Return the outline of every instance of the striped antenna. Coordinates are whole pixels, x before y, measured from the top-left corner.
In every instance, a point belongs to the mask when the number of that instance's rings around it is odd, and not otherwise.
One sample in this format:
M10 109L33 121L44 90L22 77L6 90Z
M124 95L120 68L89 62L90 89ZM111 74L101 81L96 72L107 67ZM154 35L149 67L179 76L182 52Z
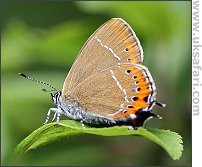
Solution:
M40 83L48 86L52 88L56 91L58 91L56 88L49 84L42 81L37 80L26 75L22 73L20 73L18 74L32 81ZM47 90L45 89L41 89L45 92L47 92Z

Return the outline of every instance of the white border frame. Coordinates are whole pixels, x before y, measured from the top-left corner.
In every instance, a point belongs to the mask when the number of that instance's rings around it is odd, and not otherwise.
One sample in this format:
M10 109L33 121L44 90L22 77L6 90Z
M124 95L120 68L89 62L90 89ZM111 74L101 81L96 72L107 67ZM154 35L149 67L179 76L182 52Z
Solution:
M202 15L201 10L202 6L202 1L198 0L192 0L192 166L194 167L198 167L202 166L202 155L199 153L202 152L202 129L201 131L202 125L202 80L201 76L202 70L202 61L201 56L202 58L202 51L201 53L202 48L202 44L201 40L202 36L201 15ZM196 66L196 58L199 63ZM195 75L198 74L198 76Z

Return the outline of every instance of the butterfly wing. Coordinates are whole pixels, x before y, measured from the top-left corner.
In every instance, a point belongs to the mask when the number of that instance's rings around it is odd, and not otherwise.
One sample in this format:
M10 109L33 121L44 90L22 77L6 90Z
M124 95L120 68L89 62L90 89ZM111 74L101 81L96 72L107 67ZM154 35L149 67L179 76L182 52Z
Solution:
M139 41L131 27L121 18L113 18L104 24L93 33L84 45L80 52L69 73L65 80L62 91L62 96L68 94L79 84L83 84L84 81L94 74L104 70L112 66L117 65L117 63L125 63L129 62L132 64L141 64L143 60L143 51Z
M125 117L130 116L130 114L135 114L139 111L147 111L151 110L152 106L151 105L155 98L156 91L155 84L148 70L145 66L138 64L124 63L117 65L98 72L90 76L73 90L69 96L65 95L64 98L70 98L78 102L81 107L92 113L105 116L110 117L117 119Z

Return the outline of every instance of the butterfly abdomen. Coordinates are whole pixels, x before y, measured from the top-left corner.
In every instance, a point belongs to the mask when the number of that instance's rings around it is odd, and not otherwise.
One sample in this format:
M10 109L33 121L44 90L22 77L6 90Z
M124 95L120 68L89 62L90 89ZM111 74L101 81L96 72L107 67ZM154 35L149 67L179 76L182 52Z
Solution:
M80 106L80 105L76 100L72 100L70 97L66 97L65 101L61 98L59 103L58 106L62 110L64 115L68 116L70 118L75 120L79 120L84 122L88 124L95 125L107 125L105 126L115 125L115 120L114 122L113 118L107 117L103 115L92 113L94 112L88 111L86 109Z

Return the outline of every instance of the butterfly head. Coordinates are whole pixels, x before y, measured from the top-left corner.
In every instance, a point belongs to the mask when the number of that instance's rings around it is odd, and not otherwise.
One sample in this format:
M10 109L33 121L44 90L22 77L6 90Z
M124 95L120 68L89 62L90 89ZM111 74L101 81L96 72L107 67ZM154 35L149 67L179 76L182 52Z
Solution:
M59 99L61 96L62 92L60 91L59 91L55 93L56 94L50 93L53 101L55 105L56 104L57 105L59 101Z

